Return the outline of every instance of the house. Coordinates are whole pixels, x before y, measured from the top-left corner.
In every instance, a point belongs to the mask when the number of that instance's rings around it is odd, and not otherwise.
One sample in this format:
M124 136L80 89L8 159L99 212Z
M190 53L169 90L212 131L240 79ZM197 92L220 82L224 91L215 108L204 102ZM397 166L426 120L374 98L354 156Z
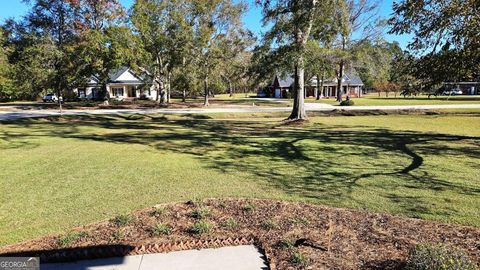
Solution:
M288 75L284 76L276 75L271 83L268 87L269 96L277 98L285 98L289 97L288 93L292 91L294 82L294 75ZM364 85L362 80L354 70L346 71L342 79L343 91L343 95L354 97L361 97ZM335 97L338 81L336 77L324 79L323 88L320 92L321 97L324 98ZM305 80L305 89L306 97L311 96L315 96L315 91L317 87L317 77L313 76L310 80Z
M154 86L146 84L144 79L146 75L140 75L136 73L128 67L123 66L108 73L108 80L106 84L106 89L110 98L121 100L132 98L151 99L156 99L156 91ZM100 80L96 75L92 75L89 79L88 82L80 87L73 89L73 93L79 98L84 99L91 99L102 98L100 96L103 86Z
M468 82L464 81L466 82L444 82L443 84L443 88L447 90L452 89L458 89L462 91L463 95L479 95L480 93L480 82Z

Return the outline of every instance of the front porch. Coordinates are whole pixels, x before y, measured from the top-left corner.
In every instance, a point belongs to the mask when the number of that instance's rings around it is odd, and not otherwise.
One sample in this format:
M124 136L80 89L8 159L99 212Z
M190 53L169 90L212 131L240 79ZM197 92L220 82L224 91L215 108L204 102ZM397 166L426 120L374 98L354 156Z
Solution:
M107 85L107 90L111 98L122 100L129 98L140 98L142 95L142 91L139 85L133 84L135 85L129 84L115 84L113 85Z

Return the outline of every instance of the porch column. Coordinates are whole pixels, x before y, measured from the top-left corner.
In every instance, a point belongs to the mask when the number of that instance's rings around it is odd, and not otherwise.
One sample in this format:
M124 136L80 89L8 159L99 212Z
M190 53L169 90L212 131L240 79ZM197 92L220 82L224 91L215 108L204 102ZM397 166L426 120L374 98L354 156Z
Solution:
M123 97L128 97L128 94L127 89L125 85L121 86L123 87Z

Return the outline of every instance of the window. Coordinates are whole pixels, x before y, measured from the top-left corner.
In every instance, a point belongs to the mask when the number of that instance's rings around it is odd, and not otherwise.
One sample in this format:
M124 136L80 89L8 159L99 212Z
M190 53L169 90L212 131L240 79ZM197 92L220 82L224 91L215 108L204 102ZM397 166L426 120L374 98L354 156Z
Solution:
M81 98L86 98L86 89L84 88L79 88L78 91L78 97Z
M112 88L112 91L113 95L118 97L119 96L123 96L124 94L124 89L122 88Z

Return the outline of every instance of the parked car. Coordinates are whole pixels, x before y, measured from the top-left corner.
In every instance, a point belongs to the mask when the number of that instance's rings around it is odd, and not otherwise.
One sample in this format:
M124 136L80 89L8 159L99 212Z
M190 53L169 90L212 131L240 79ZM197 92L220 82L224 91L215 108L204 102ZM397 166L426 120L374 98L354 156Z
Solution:
M48 94L46 95L42 98L43 102L57 102L58 100L57 96L54 94Z
M450 89L448 90L444 90L442 94L443 95L461 95L464 93L459 89Z

